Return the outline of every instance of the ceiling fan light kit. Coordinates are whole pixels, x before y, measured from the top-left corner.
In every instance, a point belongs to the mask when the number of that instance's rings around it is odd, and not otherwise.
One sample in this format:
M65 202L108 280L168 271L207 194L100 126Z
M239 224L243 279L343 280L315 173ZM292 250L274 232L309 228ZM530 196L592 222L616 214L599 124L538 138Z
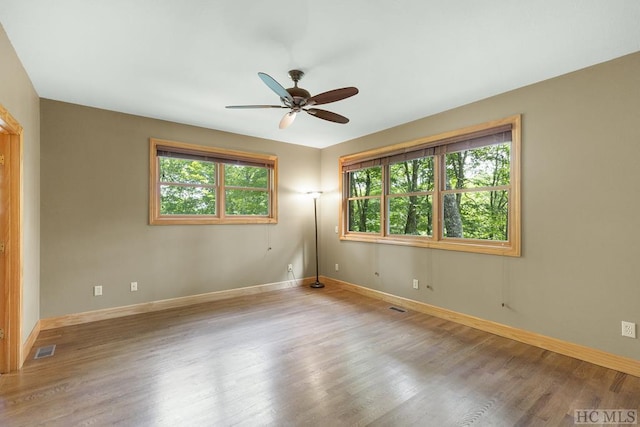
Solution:
M353 87L347 87L324 92L317 95L313 96L305 89L298 87L299 80L304 76L304 72L300 70L290 70L289 75L294 83L293 87L286 89L268 74L260 72L258 74L262 81L280 97L281 105L248 105L228 106L225 108L236 109L265 108L283 108L291 110L284 115L279 124L279 129L284 129L291 125L299 112L303 111L312 116L329 121L342 124L348 123L349 119L336 113L329 111L310 107L338 101L355 95L359 92L357 88Z
M288 127L294 120L297 114L294 110L290 112L286 113L281 120L279 124L279 129L284 129Z

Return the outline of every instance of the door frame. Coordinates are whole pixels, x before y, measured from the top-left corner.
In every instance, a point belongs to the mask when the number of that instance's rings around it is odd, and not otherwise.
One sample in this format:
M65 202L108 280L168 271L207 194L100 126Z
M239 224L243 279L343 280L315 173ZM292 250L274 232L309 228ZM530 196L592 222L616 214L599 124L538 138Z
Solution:
M22 251L22 222L23 200L22 196L23 182L22 166L23 162L23 128L11 115L6 108L0 104L0 138L5 146L5 163L8 179L7 187L8 193L3 202L8 204L4 224L0 224L3 230L5 251L4 262L4 278L0 282L0 286L4 332L4 339L0 340L0 350L2 354L0 366L0 374L20 369L23 363L22 338L22 302L23 298Z

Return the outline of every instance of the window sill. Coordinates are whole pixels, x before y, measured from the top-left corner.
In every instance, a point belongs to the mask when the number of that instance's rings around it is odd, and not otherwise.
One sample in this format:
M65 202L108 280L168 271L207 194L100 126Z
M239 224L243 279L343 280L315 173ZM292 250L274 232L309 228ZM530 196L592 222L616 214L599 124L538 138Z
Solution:
M405 236L383 237L379 235L373 235L362 233L351 233L339 236L341 241L349 241L375 243L418 247L475 253L517 257L521 256L520 247L514 247L510 242L483 242L467 239L448 239L437 241L430 238L419 236Z
M202 225L225 224L245 225L250 224L276 224L278 219L265 217L249 217L227 218L202 217L182 216L172 216L170 217L164 217L152 218L150 221L150 225Z

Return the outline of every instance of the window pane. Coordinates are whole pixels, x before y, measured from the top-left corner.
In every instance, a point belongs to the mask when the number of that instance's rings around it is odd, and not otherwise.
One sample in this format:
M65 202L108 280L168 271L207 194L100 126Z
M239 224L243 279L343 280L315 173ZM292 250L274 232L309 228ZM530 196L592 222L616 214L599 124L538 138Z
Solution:
M250 215L267 216L269 213L268 191L258 191L234 189L227 189L225 193L226 194L225 203L225 213L228 215Z
M382 193L382 179L381 177L382 171L381 167L373 167L350 172L349 173L349 185L350 183L349 193L350 197L359 197L381 195Z
M225 186L247 187L258 188L268 188L268 177L269 171L266 167L244 166L240 165L224 164Z
M348 230L355 232L371 232L380 233L380 199L357 199L355 200L350 200L348 204L349 214L348 221L349 223Z
M390 173L390 194L406 193L428 191L432 191L434 179L433 174L433 156L392 164L389 167Z
M508 191L481 191L444 195L444 237L452 237L498 241L508 241Z
M407 196L405 197L393 197L389 199L389 233L401 235L432 235L432 196Z
M178 158L159 157L160 173L160 181L170 183L206 184L211 185L215 185L215 163L203 161L182 159Z
M216 211L215 196L215 189L198 187L169 185L161 185L160 215L215 215Z
M446 154L446 166L447 176L446 189L452 189L486 187L504 185L509 185L510 179L510 142L487 146L469 150Z

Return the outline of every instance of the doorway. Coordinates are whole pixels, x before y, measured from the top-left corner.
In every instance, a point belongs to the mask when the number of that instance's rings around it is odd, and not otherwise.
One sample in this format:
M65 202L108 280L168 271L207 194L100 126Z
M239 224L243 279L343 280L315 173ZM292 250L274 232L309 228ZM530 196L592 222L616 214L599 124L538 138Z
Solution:
M22 342L22 247L21 208L23 129L4 107L0 104L0 374L20 369L23 362L21 340Z

